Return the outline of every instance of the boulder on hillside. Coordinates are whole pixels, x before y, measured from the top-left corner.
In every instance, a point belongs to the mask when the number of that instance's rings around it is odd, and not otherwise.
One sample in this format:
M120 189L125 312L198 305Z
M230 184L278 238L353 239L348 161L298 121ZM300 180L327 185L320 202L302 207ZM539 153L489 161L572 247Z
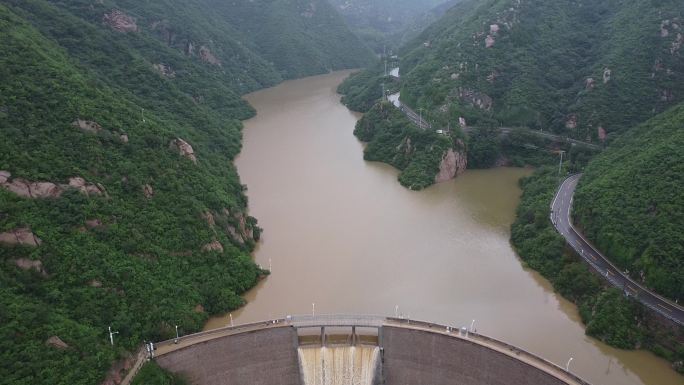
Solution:
M124 33L129 32L138 32L138 27L135 18L132 17L119 10L115 9L107 13L103 17L103 22L115 31Z
M207 210L206 212L202 213L201 217L206 221L209 226L209 227L214 228L216 224L215 219L211 211Z
M213 54L209 48L205 46L201 46L199 51L199 55L202 61L203 61L216 66L221 66L222 62Z
M239 243L240 245L244 245L244 240L241 234L239 234L237 230L234 226L230 225L226 226L226 230L232 239Z
M0 171L0 184L7 182L11 176L11 173L7 171L1 170Z
M193 147L188 143L184 140L180 138L175 138L177 139L172 140L169 146L172 149L176 150L182 156L189 159L196 164L197 162L196 156L195 156Z
M89 195L99 195L106 194L104 187L99 184L88 183L81 177L71 177L68 184L57 184L52 182L42 181L37 181L33 182L20 178L11 179L11 174L6 171L0 171L0 188L3 188L22 197L38 199L45 198L58 198L67 189L72 188L77 189L82 193Z
M166 64L160 63L153 65L154 69L161 75L164 77L169 78L174 78L176 74L172 67Z
M217 241L210 242L212 243L207 244L202 247L202 251L209 252L215 251L219 252L223 252L225 250L224 249L221 243Z
M603 82L604 84L608 83L611 79L612 74L612 70L611 69L606 67L603 72Z
M69 345L65 343L62 339L57 336L50 336L45 342L46 345L56 348L60 350L64 350L69 348Z
M86 182L84 178L80 177L70 177L68 185L69 187L77 189L82 193L89 196L94 195L101 195L105 193L104 187L98 184L94 184Z
M73 126L78 128L82 130L83 131L93 133L97 133L103 130L102 126L101 126L97 123L93 121L84 120L79 118L72 122Z
M143 187L143 193L145 197L149 199L153 197L155 193L153 187L149 184L145 184Z
M599 126L597 132L598 137L603 143L607 138L607 133L605 129L601 126Z
M40 245L43 241L35 235L29 228L19 228L6 232L0 233L0 243L11 245L22 245L35 247Z
M19 268L23 270L33 270L37 272L41 275L45 277L47 276L47 272L43 266L42 261L38 260L33 260L26 258L21 258L14 260L15 265Z
M90 220L86 220L85 223L87 228L92 230L93 229L99 228L103 227L103 223L101 220L97 219L92 219Z

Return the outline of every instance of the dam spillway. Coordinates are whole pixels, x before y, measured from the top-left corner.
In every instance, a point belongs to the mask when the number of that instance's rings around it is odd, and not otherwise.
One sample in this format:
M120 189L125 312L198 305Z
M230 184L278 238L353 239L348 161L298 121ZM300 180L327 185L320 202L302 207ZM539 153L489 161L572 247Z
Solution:
M521 349L483 335L432 323L387 317L359 316L313 316L291 317L286 318L207 331L156 344L154 352L156 362L163 368L181 375L194 385L325 385L350 384L385 385L589 385L586 381L556 365ZM341 340L325 334L346 327L351 333ZM371 335L361 333L370 330Z
M376 379L376 370L379 363L379 346L339 346L327 347L299 347L298 352L301 373L304 385L376 385L380 383Z

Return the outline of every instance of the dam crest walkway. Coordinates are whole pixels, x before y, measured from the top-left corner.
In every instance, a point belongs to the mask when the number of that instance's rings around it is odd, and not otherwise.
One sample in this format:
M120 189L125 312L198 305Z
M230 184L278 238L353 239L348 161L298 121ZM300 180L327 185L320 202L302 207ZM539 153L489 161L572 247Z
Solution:
M227 337L241 335L274 329L295 328L293 329L321 328L322 333L324 328L378 328L378 344L382 352L383 346L380 330L384 328L425 333L441 338L446 337L485 348L537 369L551 376L565 384L576 385L589 385L589 383L562 367L524 350L493 338L462 328L403 318L368 315L299 315L265 321L225 327L189 335L153 344L153 358L164 357L194 346ZM325 345L325 338L321 338L321 343Z

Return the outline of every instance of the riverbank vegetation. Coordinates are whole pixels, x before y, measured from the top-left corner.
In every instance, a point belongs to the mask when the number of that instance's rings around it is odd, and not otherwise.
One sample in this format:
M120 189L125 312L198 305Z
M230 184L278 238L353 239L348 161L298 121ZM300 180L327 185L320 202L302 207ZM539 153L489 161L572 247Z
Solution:
M363 65L373 58L323 1L284 1L253 14L248 3L235 6L209 0L151 2L10 0L0 4L0 133L0 384L99 384L107 377L121 377L131 354L144 341L174 337L176 324L181 335L201 329L209 316L237 308L245 302L240 296L266 273L249 256L260 234L256 219L248 216L246 192L231 161L241 149L241 120L253 116L254 110L239 97L242 93L274 84L285 78ZM266 16L278 18L285 33L273 34L274 42L248 34L249 22ZM310 23L321 29L314 46L301 28ZM240 9L241 24L228 21L223 13ZM329 40L335 35L347 37L344 44ZM110 345L108 328L116 332ZM271 51L265 44L278 45L278 51ZM270 60L271 55L282 57L283 61Z
M342 94L341 102L353 111L365 113L369 111L383 97L382 92L384 84L391 87L390 79L372 69L367 69L355 73L351 75L338 86L337 92Z
M400 170L399 181L405 187L416 190L422 189L435 183L435 177L440 169L440 164L444 155L448 150L458 146L458 139L447 135L438 134L430 130L423 130L414 125L404 114L388 102L380 102L370 109L357 123L354 133L360 140L369 143L364 150L364 159L370 161L378 161L390 164Z

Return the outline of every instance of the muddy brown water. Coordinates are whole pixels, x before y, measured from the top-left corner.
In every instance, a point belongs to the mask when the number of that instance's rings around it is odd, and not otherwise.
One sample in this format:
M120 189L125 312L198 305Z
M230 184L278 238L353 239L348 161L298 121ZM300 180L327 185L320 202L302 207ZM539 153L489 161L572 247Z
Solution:
M362 158L363 145L351 134L359 117L340 104L335 88L349 72L336 73L292 81L246 96L259 114L245 123L244 148L236 163L243 182L248 188L250 214L258 218L264 233L254 257L260 265L272 268L272 274L246 295L247 305L232 314L235 323L244 323L294 314L311 314L313 302L317 314L367 314L394 315L398 305L398 313L410 318L467 327L475 320L476 331L519 346L562 366L573 356L569 369L595 385L684 385L684 378L670 368L669 363L645 351L619 351L586 336L575 306L554 293L549 283L533 271L524 269L509 242L509 230L521 193L516 182L531 170L508 168L467 172L454 181L440 184L419 192L410 191L397 184L397 170L382 164L365 162ZM207 330L230 324L228 315L210 320Z

